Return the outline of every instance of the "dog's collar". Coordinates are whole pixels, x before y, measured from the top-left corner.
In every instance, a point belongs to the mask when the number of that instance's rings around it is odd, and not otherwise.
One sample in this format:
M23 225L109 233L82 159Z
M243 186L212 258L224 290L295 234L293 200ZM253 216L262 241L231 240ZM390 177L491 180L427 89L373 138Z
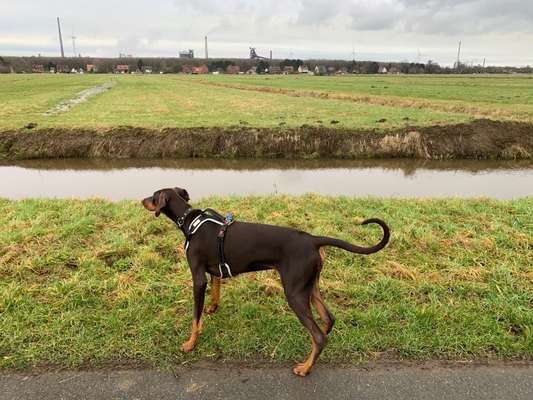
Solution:
M186 209L183 215L175 220L174 222L176 223L179 228L182 228L184 225L186 217L193 211L193 209L192 207L188 207L190 208Z

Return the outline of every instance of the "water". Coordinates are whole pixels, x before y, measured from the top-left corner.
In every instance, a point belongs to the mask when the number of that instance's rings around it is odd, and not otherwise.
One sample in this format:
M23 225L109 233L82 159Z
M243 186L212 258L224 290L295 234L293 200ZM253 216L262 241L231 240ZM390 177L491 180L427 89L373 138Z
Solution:
M194 199L215 195L219 196L232 195L302 194L312 192L329 195L402 197L487 197L506 199L533 196L533 162L464 161L374 160L212 160L199 159L171 160L32 160L0 165L0 197L13 199L34 198L82 198L101 197L114 200L125 199L140 199L161 188L178 186L186 188Z

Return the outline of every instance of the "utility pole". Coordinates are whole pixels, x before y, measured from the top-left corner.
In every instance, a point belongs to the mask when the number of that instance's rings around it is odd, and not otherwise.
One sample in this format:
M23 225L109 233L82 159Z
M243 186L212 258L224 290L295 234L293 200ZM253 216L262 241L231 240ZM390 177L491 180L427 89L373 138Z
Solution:
M460 57L461 45L461 41L459 41L458 49L457 60L456 68L459 69L460 65Z
M64 52L62 36L61 32L60 21L59 17L57 17L57 21L59 36L60 47L61 53L61 58L64 58Z
M73 54L75 58L77 55L76 51L75 42L76 37L74 35L74 31L72 31L72 35L71 38L72 40Z

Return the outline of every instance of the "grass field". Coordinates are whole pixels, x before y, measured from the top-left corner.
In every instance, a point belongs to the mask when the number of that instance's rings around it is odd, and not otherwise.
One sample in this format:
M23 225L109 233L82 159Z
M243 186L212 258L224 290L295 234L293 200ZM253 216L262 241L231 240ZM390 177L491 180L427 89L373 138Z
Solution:
M0 76L0 130L18 129L35 122L39 128L62 127L104 128L125 125L159 128L166 127L212 127L241 126L264 127L295 127L305 125L333 128L371 129L383 131L410 126L429 126L469 122L476 118L528 121L533 119L533 79L528 76L344 76L337 77L265 76L107 75L4 75ZM115 82L110 90L96 95L64 112L52 115L43 114L62 101L75 98L81 90L99 85L105 82Z
M0 201L0 368L50 364L68 366L129 360L162 365L199 358L238 360L264 360L287 361L303 358L309 350L309 338L286 304L275 272L244 275L224 283L222 290L222 306L218 313L205 318L204 331L196 351L184 356L178 349L189 333L192 303L190 274L183 255L181 236L171 222L146 212L136 200L113 203L96 200L50 200ZM321 283L325 300L338 320L322 358L334 362L376 358L427 359L518 358L533 359L533 251L533 198L512 201L472 200L398 200L309 197L211 198L196 205L234 211L237 218L296 227L318 235L336 236L360 244L374 243L380 236L380 230L358 225L365 217L378 216L389 222L393 233L389 247L373 256L359 256L336 249L328 250Z
M337 92L357 95L362 94L406 98L416 98L441 101L458 101L490 105L508 105L533 106L533 76L523 75L419 75L366 75L331 77L313 77L298 75L292 76L272 75L240 76L223 75L207 77L214 81L224 81L250 85L283 88L295 90L314 90L326 92Z

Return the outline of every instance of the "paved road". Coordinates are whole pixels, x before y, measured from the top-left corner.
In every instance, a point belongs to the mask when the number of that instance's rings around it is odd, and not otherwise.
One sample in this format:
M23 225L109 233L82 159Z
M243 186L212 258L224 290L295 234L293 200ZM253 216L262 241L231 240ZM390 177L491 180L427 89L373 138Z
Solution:
M176 368L173 372L143 369L75 371L32 373L0 374L0 400L29 399L47 400L52 399L214 399L306 399L423 399L427 400L436 399L533 399L533 365L506 365L457 367L388 365L364 369L355 367L344 368L320 365L306 379L293 376L288 368L245 368L218 364Z

